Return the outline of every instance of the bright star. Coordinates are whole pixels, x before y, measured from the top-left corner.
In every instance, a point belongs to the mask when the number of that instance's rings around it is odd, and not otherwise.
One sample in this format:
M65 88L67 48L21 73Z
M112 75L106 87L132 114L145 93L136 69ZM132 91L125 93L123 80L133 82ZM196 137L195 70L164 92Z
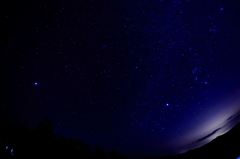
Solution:
M36 83L35 81L34 85L38 85L37 81Z

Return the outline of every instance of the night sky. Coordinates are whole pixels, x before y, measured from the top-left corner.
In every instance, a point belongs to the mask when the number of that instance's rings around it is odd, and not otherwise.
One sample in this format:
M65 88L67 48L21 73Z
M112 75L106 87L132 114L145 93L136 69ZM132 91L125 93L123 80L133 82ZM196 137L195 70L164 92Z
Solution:
M14 124L24 123L30 128L34 128L44 118L49 116L53 123L54 133L78 137L83 141L94 146L98 144L106 150L118 150L121 154L131 157L143 157L160 156L178 153L203 145L232 128L239 121L240 101L240 3L236 0L111 0L23 0L1 2L0 60L1 66L1 83L3 90L1 109Z

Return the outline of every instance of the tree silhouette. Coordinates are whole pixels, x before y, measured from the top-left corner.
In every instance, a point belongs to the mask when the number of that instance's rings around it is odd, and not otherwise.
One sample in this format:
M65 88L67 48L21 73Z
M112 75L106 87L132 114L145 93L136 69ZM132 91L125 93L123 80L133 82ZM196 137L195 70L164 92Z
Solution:
M125 159L125 157L121 155L116 151L111 151L107 153L98 145L95 146L94 149L89 145L85 143L78 138L72 137L66 137L62 135L57 135L53 133L52 123L49 117L45 117L37 126L36 129L27 129L24 123L17 127L11 129L1 134L0 132L0 159L2 158L9 159L13 157L17 159L20 158L30 159L35 158L59 158L80 159ZM4 123L4 127L9 127L8 123L2 120L0 123ZM8 150L6 150L6 143L10 145ZM14 149L14 156L11 155L11 150ZM6 138L7 135L10 138Z
M114 150L108 152L108 157L111 159L126 159L126 157L121 155L120 154L118 151Z
M49 117L47 117L43 119L37 126L37 131L42 135L52 135L53 133L52 123Z
M53 151L52 151L54 144L54 136L53 132L52 123L49 117L46 117L38 124L36 129L37 135L37 144L38 142L36 153L37 153L39 157L47 157L47 156L51 157L53 155Z
M56 135L55 140L54 150L53 150L55 154L56 158L62 157L60 158L66 158L67 156L67 147L66 140L67 140L65 136L61 135Z
M94 154L91 151L91 146L83 142L79 139L74 137L71 137L67 138L67 143L66 141L67 146L67 150L70 155L70 158L77 158L75 159L82 158L93 158Z
M106 159L107 155L105 151L98 145L96 145L95 148L95 153L96 159Z

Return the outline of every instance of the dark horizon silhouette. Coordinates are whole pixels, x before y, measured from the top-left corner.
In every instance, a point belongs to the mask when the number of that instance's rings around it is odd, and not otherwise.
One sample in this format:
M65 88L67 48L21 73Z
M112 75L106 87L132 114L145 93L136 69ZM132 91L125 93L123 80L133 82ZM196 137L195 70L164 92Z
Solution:
M30 129L26 128L25 124L23 123L16 127L15 127L2 115L0 115L1 123L0 122L1 129L3 133L0 134L0 159L15 159L26 158L26 159L43 157L43 158L47 157L51 157L56 158L61 157L71 159L89 158L96 159L107 159L105 158L114 159L126 159L126 157L122 155L116 150L111 150L107 152L103 149L102 149L100 145L96 145L93 147L83 142L77 137L66 137L62 135L53 133L52 125L51 120L49 117L44 118L36 127L36 129Z
M1 128L0 141L0 159L15 159L26 158L26 159L42 157L58 158L59 157L71 159L126 159L130 159L130 157L122 155L116 150L111 150L107 152L99 145L93 146L83 142L77 137L66 137L60 134L54 134L53 132L51 119L48 117L44 118L36 127L36 129L27 129L23 123L16 127L15 127L0 113ZM159 157L148 157L150 158L143 157L141 158L148 159L191 159L196 157L209 158L214 158L235 159L240 155L240 151L238 146L237 146L240 141L240 121L232 129L226 133L214 139L210 142L205 145L181 154ZM209 136L215 132L213 132L206 137L205 138Z
M240 12L238 0L118 0L1 0L0 5L0 22L1 26L0 39L0 70L1 100L0 109L7 118L0 121L5 129L0 131L0 136L7 140L1 142L7 146L2 153L9 157L22 156L29 158L35 155L41 157L48 155L67 156L71 158L84 156L106 158L121 158L125 156L129 158L154 157L169 156L190 151L207 144L217 137L226 133L234 127L240 120L240 23Z

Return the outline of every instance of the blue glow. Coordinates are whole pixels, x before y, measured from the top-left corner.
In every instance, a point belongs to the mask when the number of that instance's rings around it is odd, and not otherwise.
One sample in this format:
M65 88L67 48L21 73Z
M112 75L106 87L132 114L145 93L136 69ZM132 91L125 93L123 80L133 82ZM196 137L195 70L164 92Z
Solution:
M6 149L8 149L8 146L6 146Z
M235 159L240 159L240 156L237 158Z
M37 81L36 83L35 81L34 85L38 85Z
M12 157L14 154L13 153L13 149L11 149L11 153Z

